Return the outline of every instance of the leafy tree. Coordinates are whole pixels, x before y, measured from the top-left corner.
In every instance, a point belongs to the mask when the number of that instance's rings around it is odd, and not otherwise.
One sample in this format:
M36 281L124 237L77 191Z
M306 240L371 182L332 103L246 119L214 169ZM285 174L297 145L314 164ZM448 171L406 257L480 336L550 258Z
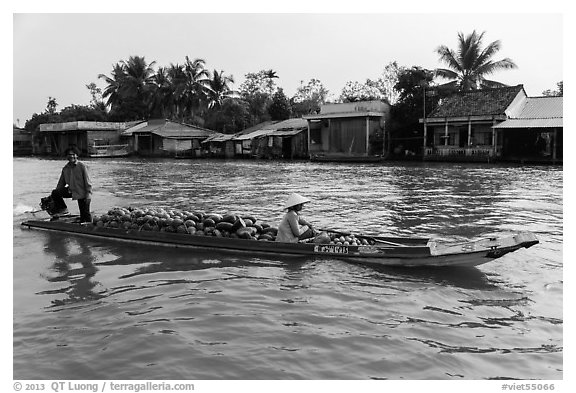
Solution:
M343 89L339 98L341 102L355 102L362 101L379 100L384 98L380 90L376 87L374 82L368 79L366 83L362 84L363 83L355 82L351 81L347 82Z
M329 91L324 87L320 80L315 79L311 79L305 86L302 80L295 94L290 101L293 115L297 117L319 112L321 105L326 103Z
M501 44L498 40L490 43L484 49L482 41L485 32L479 34L474 30L470 35L466 36L462 33L458 33L458 50L453 50L443 45L438 47L436 51L440 57L440 61L449 67L436 69L436 75L444 78L454 80L448 83L457 86L459 90L464 91L486 88L500 87L505 86L503 83L486 79L487 76L501 70L518 68L512 60L508 58L496 61L491 60L501 48Z
M106 106L103 100L102 95L102 90L93 82L90 83L86 85L86 87L90 92L90 94L92 98L90 102L91 106L96 109L101 109L99 110L105 111L106 110Z
M398 94L398 100L391 110L390 135L391 144L389 147L391 151L398 147L418 152L423 143L423 136L422 127L419 123L419 119L423 117L425 105L426 114L430 113L437 103L439 96L438 94L426 94L426 92L436 92L437 88L433 86L434 72L420 67L415 66L408 69L403 69L398 76L398 81L394 87Z
M275 78L278 79L276 72L272 70L262 70L256 73L249 73L245 75L245 80L240 86L240 93L242 97L249 105L250 111L251 125L270 120L268 109L272 102L272 96L277 89Z
M56 123L60 122L60 116L56 114L51 114L47 112L38 114L34 113L29 120L26 121L24 128L28 131L37 131L40 124L52 123Z
M279 78L274 70L262 70L256 73L247 73L245 76L245 80L240 86L240 93L244 96L249 96L254 95L259 93L266 94L270 96L275 92L277 88L275 80Z
M542 92L542 95L545 96L563 96L563 81L561 81L557 83L557 90L551 90L549 89Z
M35 113L33 114L30 119L25 122L24 128L28 131L37 131L40 124L52 123L56 123L61 122L60 115L56 112L56 108L58 105L55 98L49 96L47 103L46 109L41 114Z
M236 98L225 98L222 102L221 106L217 108L215 107L210 111L208 113L205 126L213 130L229 134L235 133L247 128L251 125L250 105L244 100Z
M270 115L272 120L284 120L290 118L291 110L290 103L288 99L281 88L278 89L272 98L272 102L268 108L268 112Z
M64 122L77 121L107 121L108 117L106 112L100 108L96 108L92 106L80 105L76 105L72 105L64 108L59 112L60 121Z
M56 101L56 98L50 97L48 99L46 111L49 114L54 114L56 113L56 109L58 105Z
M374 82L374 86L378 88L378 89L387 100L392 105L396 103L399 97L399 93L394 89L394 87L398 81L399 76L406 68L399 66L397 62L393 61L386 65L383 71L381 76Z

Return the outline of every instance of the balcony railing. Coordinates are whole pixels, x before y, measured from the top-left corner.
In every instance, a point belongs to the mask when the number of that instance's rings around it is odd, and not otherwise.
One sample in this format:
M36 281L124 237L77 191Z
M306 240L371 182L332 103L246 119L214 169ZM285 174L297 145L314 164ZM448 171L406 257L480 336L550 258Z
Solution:
M425 156L448 157L457 157L482 158L490 158L499 156L500 152L500 147L447 147L442 146L438 147L425 147Z

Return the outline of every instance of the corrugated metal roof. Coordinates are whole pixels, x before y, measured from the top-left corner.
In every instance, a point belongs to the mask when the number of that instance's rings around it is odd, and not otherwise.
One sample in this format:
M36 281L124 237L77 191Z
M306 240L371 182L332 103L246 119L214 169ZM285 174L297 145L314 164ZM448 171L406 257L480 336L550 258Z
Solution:
M508 119L505 121L492 127L497 129L510 128L563 128L563 97L528 97L524 107L518 117Z
M316 120L334 118L339 118L362 117L381 117L385 114L381 112L343 112L339 113L332 113L322 114L308 115L304 116L304 119L309 120Z
M547 119L509 119L503 122L492 127L493 128L501 129L510 128L563 128L563 118L549 118Z
M204 140L202 143L215 142L223 142L231 140L236 136L233 134L226 134L218 133L216 134L211 136Z
M39 132L52 132L75 131L114 131L116 132L127 128L133 124L132 122L110 122L88 121L70 121L72 122L56 123L45 123L39 125Z
M503 115L518 94L524 90L522 84L517 86L461 92L456 93L447 97L442 100L439 105L427 118L438 118L455 117L472 116Z
M294 118L276 122L266 122L250 128L239 133L232 139L238 141L247 140L268 135L281 136L289 136L294 135L307 129L307 121L302 118ZM245 132L249 130L254 130L251 132ZM282 135L277 133L282 132Z
M150 120L150 121L139 124L125 131L122 135L125 136L129 136L135 133L151 133L165 138L176 139L182 139L205 138L215 133L215 131L210 130L195 126L163 120Z
M518 118L563 118L563 97L528 97L526 104Z
M271 124L261 128L264 129L275 130L288 129L303 128L307 128L307 121L302 118L292 118Z
M299 129L279 130L272 132L269 136L281 137L288 136L293 136L305 131L305 129L304 129L299 128Z
M233 140L238 141L247 140L252 139L256 137L262 136L269 133L274 132L271 130L258 130L248 134L240 135L234 137Z
M260 130L269 126L277 122L273 121L266 121L253 126L243 130L237 133L238 136L243 135L249 134L255 131Z

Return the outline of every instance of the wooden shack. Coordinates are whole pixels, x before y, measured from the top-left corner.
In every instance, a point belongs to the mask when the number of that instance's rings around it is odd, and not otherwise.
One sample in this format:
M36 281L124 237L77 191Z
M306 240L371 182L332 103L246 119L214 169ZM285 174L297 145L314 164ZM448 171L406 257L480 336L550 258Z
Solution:
M390 105L382 101L362 101L358 102L329 104L322 105L319 114L304 116L308 123L308 147L310 159L314 161L375 161L383 159L385 151L386 124L390 117Z
M139 123L122 133L122 139L129 143L134 154L142 156L173 157L186 157L190 158L201 157L204 155L201 143L210 136L216 133L215 131L188 124L174 122L163 119L155 119Z

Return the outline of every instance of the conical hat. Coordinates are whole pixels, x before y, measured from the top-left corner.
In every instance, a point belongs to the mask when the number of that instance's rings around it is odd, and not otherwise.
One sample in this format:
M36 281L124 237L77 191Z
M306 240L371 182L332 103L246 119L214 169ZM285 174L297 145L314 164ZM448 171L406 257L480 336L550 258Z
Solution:
M296 205L306 203L311 201L307 198L302 196L296 193L292 193L288 198L284 208L287 209Z

